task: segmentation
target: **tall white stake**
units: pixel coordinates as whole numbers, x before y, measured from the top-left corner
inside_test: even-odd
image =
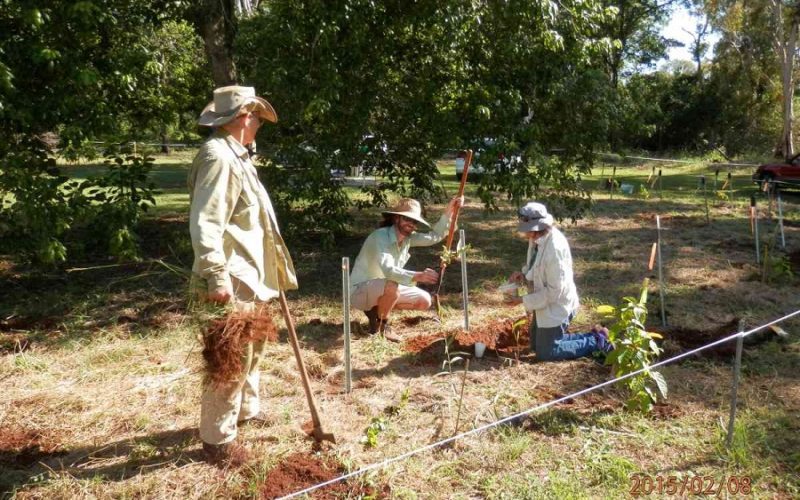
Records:
[[[662,244],[661,233],[660,216],[656,215],[657,229],[657,252],[658,268],[659,290],[660,306],[662,322],[662,326],[667,326],[665,310],[664,289],[664,285],[662,265]]]
[[[351,340],[350,317],[350,298],[349,257],[342,257],[342,286],[343,308],[344,347],[345,367],[345,389],[346,393],[350,393],[352,389],[351,358]]]
[[[469,331],[469,325],[468,294],[467,267],[466,253],[465,232],[462,228],[459,232],[459,240],[457,244],[457,251],[460,255],[461,263],[462,285],[463,319],[463,327],[464,331]]]
[[[785,250],[786,247],[785,240],[784,228],[782,210],[782,200],[780,190],[779,188],[776,193],[777,197],[777,202],[779,221],[780,232],[782,249]]]

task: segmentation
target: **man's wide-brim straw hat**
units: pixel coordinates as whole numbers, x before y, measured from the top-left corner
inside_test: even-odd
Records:
[[[210,127],[218,127],[230,122],[244,111],[256,113],[262,121],[277,122],[277,114],[269,102],[261,97],[256,96],[254,87],[236,86],[228,86],[215,89],[213,100],[203,110],[198,120],[198,125]]]
[[[400,215],[414,220],[430,228],[430,224],[424,220],[421,214],[421,204],[416,200],[408,198],[402,199],[390,210],[382,212],[383,216],[390,215]]]

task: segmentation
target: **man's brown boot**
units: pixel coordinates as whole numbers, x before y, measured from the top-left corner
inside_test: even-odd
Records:
[[[203,452],[208,463],[222,467],[230,466],[231,467],[239,467],[245,464],[249,458],[249,453],[245,447],[233,441],[217,445],[203,442]]]
[[[364,312],[368,319],[369,323],[368,330],[370,334],[378,333],[379,323],[380,321],[378,315],[378,310],[377,306],[375,306],[369,310],[365,311]]]

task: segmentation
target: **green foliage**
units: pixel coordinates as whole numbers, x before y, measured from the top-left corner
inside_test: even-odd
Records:
[[[375,448],[379,443],[378,438],[379,434],[386,430],[389,422],[383,417],[373,417],[370,422],[370,423],[364,431],[364,435],[361,439],[361,443],[367,448]]]
[[[662,351],[655,341],[660,335],[646,331],[645,326],[647,311],[646,303],[649,280],[645,278],[639,298],[625,297],[616,315],[616,320],[609,330],[609,339],[615,347],[607,356],[605,363],[611,365],[615,377],[620,377],[640,370],[644,371],[623,381],[628,391],[627,409],[648,413],[659,396],[666,399],[668,391],[666,381],[661,373],[649,369]]]
[[[14,145],[0,163],[0,193],[2,197],[0,208],[0,233],[3,251],[19,254],[27,261],[42,266],[54,266],[66,261],[70,252],[81,254],[99,252],[107,253],[123,260],[135,259],[137,255],[137,247],[133,231],[141,214],[154,204],[153,185],[148,179],[152,164],[152,158],[132,157],[123,158],[119,157],[107,161],[108,171],[103,177],[84,180],[70,179],[62,174],[53,157],[37,141],[27,141]]]

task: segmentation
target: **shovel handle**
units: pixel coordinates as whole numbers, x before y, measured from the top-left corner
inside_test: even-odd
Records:
[[[310,385],[307,372],[300,352],[298,339],[296,334],[294,322],[290,312],[288,306],[284,292],[280,289],[279,294],[279,300],[289,335],[289,339],[294,352],[300,373],[302,382],[311,414],[312,421],[315,429],[321,429],[321,422],[317,410],[316,405]]]

